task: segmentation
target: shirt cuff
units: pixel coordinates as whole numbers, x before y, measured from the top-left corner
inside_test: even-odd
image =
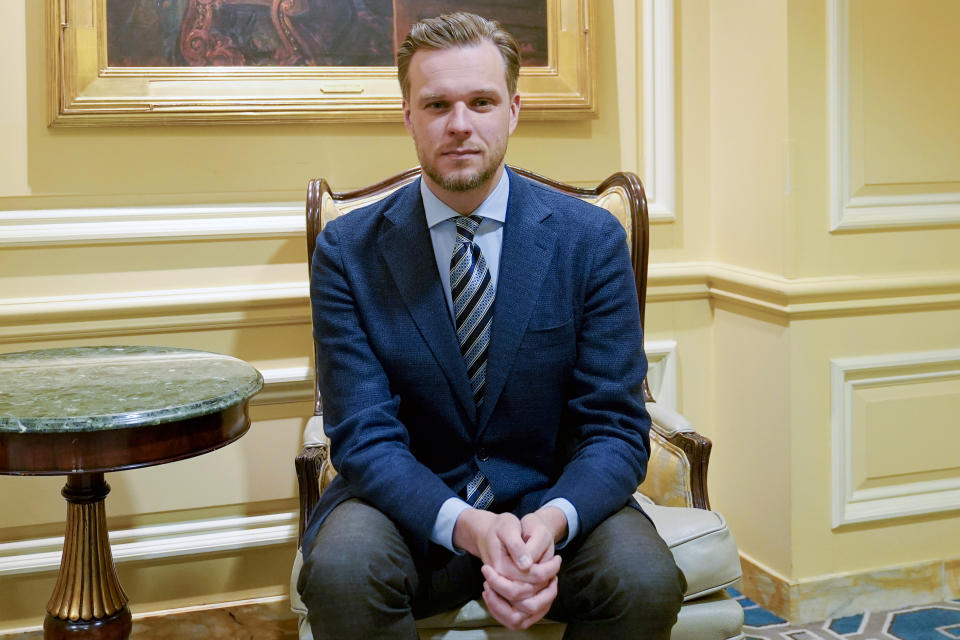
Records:
[[[575,538],[579,530],[579,520],[577,512],[574,506],[566,498],[554,498],[546,503],[540,508],[547,507],[555,507],[559,509],[564,513],[567,523],[567,536],[554,546],[558,550],[565,547],[569,542]]]
[[[470,507],[466,502],[458,497],[451,497],[442,504],[435,521],[431,535],[431,541],[446,548],[456,554],[461,555],[466,553],[462,550],[455,548],[452,538],[456,522],[461,513]]]

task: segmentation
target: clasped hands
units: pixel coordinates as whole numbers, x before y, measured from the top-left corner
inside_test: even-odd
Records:
[[[485,579],[483,597],[492,616],[505,627],[512,630],[527,628],[545,616],[557,595],[557,577],[561,564],[561,557],[554,552],[554,544],[566,535],[566,519],[562,511],[554,507],[545,507],[520,519],[509,513],[495,514],[488,511],[469,509],[460,514],[454,529],[454,545],[483,560],[481,571]]]

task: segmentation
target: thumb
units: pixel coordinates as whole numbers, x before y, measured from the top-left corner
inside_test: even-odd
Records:
[[[503,545],[506,549],[514,564],[521,570],[527,570],[532,566],[533,560],[529,552],[528,547],[523,538],[519,521],[516,521],[515,526],[509,526],[505,527],[500,530],[500,538]]]

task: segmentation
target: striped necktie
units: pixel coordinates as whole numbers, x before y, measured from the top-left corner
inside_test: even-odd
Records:
[[[450,277],[457,336],[461,352],[464,358],[476,406],[482,403],[486,386],[486,374],[494,295],[494,289],[488,268],[479,247],[473,242],[474,234],[481,221],[479,216],[456,216],[457,236],[451,260]]]
[[[466,366],[476,406],[482,403],[486,386],[486,373],[494,295],[494,289],[489,270],[479,247],[473,241],[475,233],[482,219],[478,216],[456,216],[457,236],[451,260],[450,276],[457,337]],[[479,469],[465,489],[466,502],[477,509],[486,509],[493,502],[494,496],[489,481]]]

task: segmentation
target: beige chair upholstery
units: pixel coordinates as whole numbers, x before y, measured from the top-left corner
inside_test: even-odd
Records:
[[[724,640],[742,638],[743,611],[739,604],[727,595],[724,589],[739,582],[740,568],[737,547],[722,515],[709,510],[706,479],[711,442],[695,432],[691,424],[678,414],[653,402],[646,384],[643,391],[652,420],[651,453],[647,475],[634,496],[653,521],[687,578],[688,588],[671,640]],[[616,173],[594,189],[580,189],[558,183],[516,168],[520,174],[610,210],[626,229],[640,303],[641,319],[644,313],[648,256],[648,227],[647,206],[642,186],[635,174]],[[489,616],[481,601],[474,601],[459,609],[418,621],[420,636],[425,640],[481,640],[560,639],[565,625],[545,620],[525,631],[509,632]],[[335,194],[323,179],[311,181],[307,199],[307,239],[308,263],[312,256],[316,237],[324,223],[347,211],[369,204],[418,178],[419,167],[363,190]],[[322,401],[317,391],[315,414],[308,422],[304,432],[304,447],[296,462],[300,493],[300,533],[320,494],[336,473],[329,461],[329,441],[323,431]],[[295,589],[303,558],[298,550],[291,576],[291,607],[300,617],[300,640],[312,640],[305,608]]]

